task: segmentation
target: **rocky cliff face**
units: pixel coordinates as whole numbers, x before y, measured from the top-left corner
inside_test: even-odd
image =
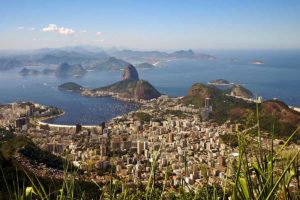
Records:
[[[136,69],[133,65],[129,64],[124,70],[122,76],[122,80],[132,79],[133,80],[139,80],[139,78],[138,73]]]

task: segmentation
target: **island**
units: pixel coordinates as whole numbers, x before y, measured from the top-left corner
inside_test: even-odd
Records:
[[[264,62],[260,60],[252,60],[250,63],[254,65],[260,65],[264,64]]]
[[[217,79],[215,80],[209,81],[208,84],[211,85],[230,85],[230,82],[224,79]]]
[[[58,86],[58,89],[62,91],[77,92],[81,92],[84,88],[80,85],[77,84],[73,82],[68,82],[63,84],[62,84]]]

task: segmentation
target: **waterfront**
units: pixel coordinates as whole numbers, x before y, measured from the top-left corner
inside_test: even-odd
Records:
[[[278,98],[288,104],[296,107],[300,107],[300,92],[299,88],[300,82],[299,76],[300,72],[299,64],[299,58],[288,56],[262,56],[257,53],[247,57],[241,56],[238,62],[230,62],[224,58],[232,55],[225,55],[218,60],[212,61],[181,60],[166,62],[162,62],[156,69],[138,69],[141,78],[147,80],[163,93],[173,96],[181,96],[186,94],[189,88],[193,83],[200,82],[206,83],[211,80],[222,78],[234,82],[240,83],[265,99],[274,98]],[[69,81],[73,81],[86,87],[92,88],[107,85],[119,80],[121,76],[121,71],[108,72],[90,71],[83,77],[56,77],[53,75],[42,75],[22,77],[17,73],[22,69],[16,69],[10,71],[0,72],[0,93],[1,91],[0,103],[9,103],[17,100],[32,101],[48,105],[52,105],[62,109],[66,112],[63,116],[48,121],[49,123],[66,124],[72,124],[81,123],[85,125],[94,125],[137,109],[137,105],[116,100],[109,97],[94,98],[86,97],[71,93],[59,91],[56,86]],[[252,65],[247,62],[252,58],[260,59],[264,61],[265,65]]]

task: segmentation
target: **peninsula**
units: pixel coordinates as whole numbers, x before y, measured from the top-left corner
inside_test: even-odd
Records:
[[[138,102],[141,100],[148,100],[157,98],[162,95],[158,90],[147,81],[139,79],[138,73],[136,69],[133,65],[129,64],[124,68],[122,76],[122,80],[114,83],[110,85],[93,89],[85,88],[75,83],[71,82],[63,84],[57,87],[61,90],[65,91],[80,92],[81,95],[86,96],[98,97],[105,96],[110,96],[117,99],[125,101],[134,102]]]

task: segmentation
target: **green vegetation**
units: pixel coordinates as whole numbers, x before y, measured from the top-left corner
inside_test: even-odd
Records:
[[[0,199],[57,199],[61,198],[64,199],[79,199],[83,196],[87,199],[98,199],[102,192],[98,192],[98,188],[94,183],[82,181],[77,179],[78,175],[82,173],[75,168],[74,168],[61,158],[53,155],[40,149],[32,143],[32,141],[24,136],[15,136],[8,132],[1,129],[0,131],[1,135],[0,144]],[[44,164],[54,169],[64,169],[65,175],[66,176],[64,180],[50,178],[42,176],[38,176],[27,171],[14,157],[14,156],[17,151],[34,164]]]
[[[250,131],[237,132],[228,139],[228,141],[234,141],[235,145],[237,140],[237,146],[239,151],[238,157],[233,159],[228,163],[228,167],[222,185],[205,185],[200,188],[189,188],[183,178],[179,186],[171,188],[167,186],[167,182],[171,177],[170,169],[163,170],[164,180],[158,180],[158,159],[160,155],[160,148],[152,154],[151,172],[146,185],[138,184],[131,187],[117,178],[112,170],[106,184],[90,183],[83,182],[76,179],[78,175],[76,170],[72,173],[68,172],[68,165],[64,166],[65,175],[63,180],[47,180],[41,177],[36,177],[28,172],[17,169],[15,171],[11,166],[11,160],[8,160],[1,156],[0,183],[0,198],[7,199],[113,199],[143,199],[147,200],[158,199],[190,199],[203,200],[207,199],[211,200],[228,199],[237,200],[244,199],[248,200],[253,199],[269,200],[282,199],[299,199],[300,193],[299,149],[285,151],[287,145],[297,133],[299,128],[295,130],[279,148],[274,149],[275,126],[276,122],[274,119],[271,129],[270,141],[268,145],[262,138],[261,124],[263,120],[263,115],[260,115],[260,106],[256,104],[256,109],[255,134],[257,141],[253,137],[253,133],[249,128],[253,125],[248,122],[244,129]],[[6,151],[10,155],[20,147],[24,147],[31,142],[20,136],[2,140],[1,154]],[[185,156],[184,161],[186,169],[189,167]],[[140,116],[146,116],[142,112]]]
[[[119,81],[111,85],[94,89],[94,91],[106,91],[111,92],[118,93],[123,97],[130,98],[143,99],[147,99],[145,100],[156,98],[160,96],[160,93],[148,82],[143,80],[139,80],[127,79],[125,80]]]
[[[150,114],[143,112],[137,112],[134,114],[134,118],[135,118],[142,122],[150,122],[150,121],[152,117]]]
[[[203,107],[205,103],[205,98],[210,98],[210,102],[213,108],[213,112],[210,114],[210,118],[214,119],[217,123],[221,124],[229,120],[234,123],[241,123],[244,128],[247,125],[254,125],[256,122],[256,103],[249,103],[243,100],[232,97],[226,95],[226,91],[223,91],[213,86],[197,83],[192,86],[189,91],[187,96],[183,97],[183,101],[186,105],[191,104],[197,107]],[[300,124],[300,115],[297,111],[292,110],[285,104],[277,100],[270,100],[259,104],[259,110],[262,116],[261,126],[262,130],[270,133],[272,130],[272,125],[275,119],[276,120],[275,133],[275,138],[287,138],[291,132],[297,128]],[[297,142],[300,138],[300,131],[293,137],[292,141]]]
[[[3,140],[0,150],[1,155],[4,159],[8,160],[12,159],[15,153],[18,152],[22,155],[26,157],[34,164],[40,164],[42,163],[49,167],[56,169],[60,169],[62,170],[64,166],[64,162],[63,159],[39,148],[34,144],[31,140],[24,136],[16,136],[8,139],[4,142]]]
[[[73,82],[69,82],[62,84],[58,86],[58,89],[65,91],[80,92],[83,88],[82,86],[77,84]]]

